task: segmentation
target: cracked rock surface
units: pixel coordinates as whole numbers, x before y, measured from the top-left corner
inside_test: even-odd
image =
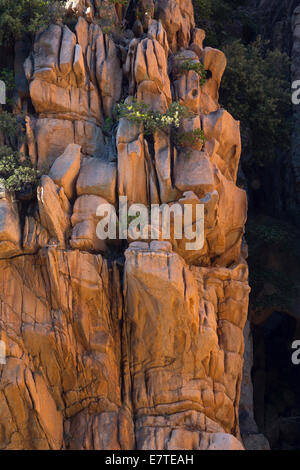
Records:
[[[200,449],[244,449],[240,439],[238,415],[244,348],[243,330],[247,317],[249,286],[243,236],[247,213],[246,193],[235,185],[241,149],[239,123],[218,105],[218,91],[227,60],[222,52],[203,45],[204,31],[195,29],[192,0],[158,0],[149,2],[151,17],[137,25],[128,23],[124,37],[105,34],[97,22],[97,16],[106,1],[70,0],[66,6],[78,16],[74,32],[66,25],[56,24],[37,34],[32,50],[24,65],[34,112],[26,118],[29,156],[36,167],[45,172],[40,181],[36,199],[20,204],[11,193],[0,192],[0,338],[6,345],[6,364],[0,366],[0,449]],[[96,235],[96,226],[102,216],[96,214],[98,205],[109,203],[117,208],[119,196],[127,196],[128,203],[157,204],[204,204],[205,240],[202,249],[187,251],[185,240],[156,238],[145,240],[101,241]],[[181,123],[185,131],[202,128],[206,143],[187,152],[175,148],[169,131],[157,130],[149,140],[141,126],[124,118],[120,119],[111,135],[104,130],[104,123],[122,97],[146,102],[153,111],[164,113],[175,100],[193,111],[194,117]],[[200,64],[209,72],[203,86],[194,70],[178,71],[178,55]],[[124,20],[127,12],[110,4],[110,12],[115,22]],[[144,11],[144,2],[140,1],[137,7]]]

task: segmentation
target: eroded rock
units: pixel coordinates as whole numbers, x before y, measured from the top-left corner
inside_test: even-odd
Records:
[[[244,345],[243,330],[247,316],[249,287],[247,267],[242,246],[247,207],[246,193],[235,185],[241,149],[239,125],[218,103],[219,87],[227,60],[221,51],[203,46],[204,31],[194,28],[192,0],[138,1],[138,19],[126,17],[128,30],[106,35],[98,24],[105,11],[116,27],[125,19],[126,7],[103,0],[69,0],[66,9],[79,18],[74,31],[59,22],[36,35],[33,49],[23,65],[35,114],[26,118],[27,146],[32,163],[43,173],[37,192],[37,200],[21,203],[2,190],[0,197],[0,337],[6,344],[7,362],[0,367],[0,449],[65,449],[242,450],[238,416]],[[178,240],[174,235],[174,217],[169,220],[173,233],[165,237],[161,216],[155,229],[142,239],[135,239],[131,231],[125,240],[100,239],[96,228],[105,216],[99,209],[112,204],[116,210],[115,221],[116,234],[120,226],[118,196],[127,196],[129,205],[143,203],[150,213],[151,204],[165,204],[165,209],[203,207],[200,218],[204,225],[203,244],[188,250],[186,233]],[[174,142],[174,129],[158,130],[147,136],[142,124],[124,118],[104,124],[104,118],[116,117],[113,109],[123,96],[129,104],[134,98],[148,104],[152,110],[164,113],[175,100],[193,113],[175,129],[181,134],[203,129],[206,139],[179,145]],[[208,73],[204,82],[199,76],[200,62]],[[193,211],[190,225],[194,230],[199,220]],[[187,61],[195,66],[193,71],[181,66]]]

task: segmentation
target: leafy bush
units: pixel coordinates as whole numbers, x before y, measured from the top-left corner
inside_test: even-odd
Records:
[[[25,132],[24,123],[24,119],[22,115],[17,115],[10,113],[4,110],[0,115],[0,130],[4,135],[6,140],[9,140],[12,146],[17,146],[17,140],[24,141],[25,137],[24,130]]]
[[[14,172],[5,182],[5,186],[8,191],[23,191],[29,188],[31,189],[37,185],[38,179],[37,171],[34,168],[26,166],[21,166],[16,168]]]
[[[13,91],[13,90],[15,87],[15,83],[14,74],[13,70],[6,68],[2,68],[4,69],[0,70],[0,80],[4,81],[4,82],[6,86],[6,91],[9,92]]]
[[[93,21],[100,26],[103,33],[109,35],[115,35],[120,36],[125,30],[125,22],[116,21],[116,13],[118,10],[127,9],[129,5],[129,0],[109,0],[107,1],[98,2],[97,7],[97,13]]]
[[[0,80],[4,82],[6,87],[6,105],[11,106],[12,106],[13,102],[12,97],[15,86],[15,81],[14,74],[13,70],[12,70],[8,68],[4,68],[0,70]]]
[[[206,72],[203,64],[199,62],[195,62],[194,60],[190,59],[189,59],[185,61],[180,65],[181,72],[193,70],[194,71],[198,74],[200,86],[205,85],[203,84],[207,81]]]
[[[138,124],[143,124],[145,134],[153,134],[155,131],[160,130],[166,131],[172,126],[178,128],[182,119],[192,117],[193,113],[187,108],[181,105],[177,102],[172,103],[164,115],[160,113],[152,111],[148,105],[133,99],[132,102],[128,103],[124,102],[116,105],[116,113],[119,118],[124,117],[129,120]]]
[[[270,44],[257,36],[260,21],[250,9],[246,7],[246,0],[193,0],[195,12],[196,25],[205,29],[208,45],[222,49],[227,57],[227,66],[220,89],[220,100],[223,106],[237,119],[241,120],[241,132],[246,153],[251,156],[250,165],[266,166],[275,158],[277,153],[286,150],[290,143],[290,134],[289,117],[291,109],[290,102],[289,59],[287,55],[277,50],[272,50]],[[244,170],[245,168],[245,158],[242,158]]]
[[[18,152],[14,151],[9,146],[0,146],[0,178],[2,183],[7,191],[23,191],[29,188],[34,188],[38,181],[38,172],[33,167],[30,160]]]
[[[1,146],[0,149],[0,174],[1,178],[7,179],[8,177],[12,175],[17,167],[19,162],[18,158],[19,156],[18,152],[13,151],[10,147],[6,146]]]
[[[268,49],[268,43],[259,38],[247,46],[238,41],[224,47],[228,62],[226,71],[224,75],[220,92],[220,99],[225,108],[237,119],[241,120],[241,130],[247,150],[252,157],[250,164],[265,165],[274,159],[277,151],[284,150],[289,147],[290,139],[290,128],[288,124],[288,117],[291,109],[290,100],[289,65],[289,59],[287,55],[277,50]]]
[[[1,0],[0,7],[0,45],[5,44],[5,45],[13,43],[15,39],[19,39],[24,33],[34,34],[38,31],[46,27],[50,24],[56,22],[56,20],[64,15],[64,11],[63,4],[66,2],[62,0]]]
[[[196,146],[200,143],[204,145],[206,139],[205,138],[204,133],[202,129],[198,128],[191,131],[185,132],[176,132],[174,137],[175,145],[179,147],[190,147],[192,148]]]

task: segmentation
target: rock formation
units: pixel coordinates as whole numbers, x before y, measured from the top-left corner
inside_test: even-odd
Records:
[[[131,19],[132,11],[109,4],[114,21],[124,23],[126,14],[127,28],[122,34],[105,34],[96,20],[108,2],[72,0],[66,4],[78,17],[74,32],[60,22],[37,34],[32,51],[24,65],[34,112],[27,117],[28,153],[33,163],[42,173],[36,199],[24,204],[5,191],[0,194],[0,339],[6,343],[6,365],[0,365],[0,449],[244,449],[240,439],[238,415],[244,346],[243,331],[247,316],[249,287],[243,235],[247,209],[246,193],[235,185],[241,149],[239,123],[218,104],[218,91],[227,60],[222,52],[203,45],[204,31],[195,28],[191,0],[138,1],[136,8],[147,14]],[[140,241],[130,239],[121,241],[101,240],[96,235],[99,205],[110,203],[118,209],[118,196],[127,196],[128,203],[157,204],[204,204],[205,240],[202,249],[188,251],[185,240],[164,240],[161,235]],[[142,127],[122,116],[112,133],[106,133],[104,123],[122,97],[147,103],[154,112],[164,113],[175,100],[193,112],[193,118],[185,118],[181,124],[184,132],[202,128],[205,136],[205,145],[187,150],[175,146],[169,130],[156,130],[149,139]],[[195,69],[183,70],[179,65],[182,60],[204,65],[206,81],[202,85]]]

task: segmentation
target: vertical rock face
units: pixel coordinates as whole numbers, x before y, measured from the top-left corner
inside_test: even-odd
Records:
[[[0,204],[0,338],[6,345],[6,365],[0,365],[0,449],[241,449],[238,414],[244,345],[243,334],[248,305],[248,271],[242,243],[247,209],[246,193],[235,185],[241,149],[239,125],[218,103],[218,91],[226,63],[224,53],[203,45],[204,32],[194,28],[192,0],[166,0],[153,2],[145,11],[154,17],[141,23],[142,33],[134,35],[138,24],[120,38],[106,35],[94,20],[103,2],[67,2],[78,18],[74,33],[66,26],[56,24],[37,35],[32,52],[24,65],[35,115],[27,118],[30,157],[40,170],[51,169],[41,179],[35,200],[20,209],[10,195],[3,194]],[[118,196],[127,196],[129,204],[163,204],[167,207],[202,204],[204,208],[205,243],[191,250],[187,249],[187,240],[150,233],[147,240],[99,240],[95,228],[104,215],[97,210],[103,203],[118,207]],[[181,126],[184,132],[202,129],[206,141],[189,149],[175,146],[170,130],[155,130],[150,138],[144,132],[143,126],[121,117],[112,136],[103,129],[104,119],[110,116],[121,95],[147,103],[154,112],[164,113],[175,100],[193,112],[193,116],[182,121]],[[207,79],[201,84],[196,68],[182,70],[182,58],[204,67]],[[143,1],[137,7],[146,9]],[[116,9],[118,19],[123,11]]]

